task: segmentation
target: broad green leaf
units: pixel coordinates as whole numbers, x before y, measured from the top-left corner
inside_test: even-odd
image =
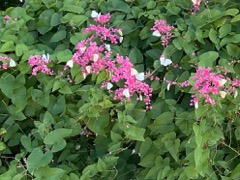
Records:
[[[229,9],[224,12],[225,15],[227,16],[231,15],[229,16],[235,16],[239,13],[239,9],[234,9],[236,8],[232,9]]]
[[[72,131],[73,130],[64,128],[60,128],[55,130],[54,130],[47,134],[47,135],[44,140],[44,143],[47,144],[53,145],[54,144],[58,142],[63,140],[65,138],[70,136],[72,132]]]
[[[66,38],[67,32],[65,30],[61,30],[59,31],[53,35],[51,39],[50,38],[50,42],[58,42]]]
[[[223,38],[224,37],[231,32],[231,24],[224,24],[224,25],[220,27],[219,32],[219,38]]]
[[[80,26],[88,19],[88,17],[83,15],[76,15],[71,13],[67,13],[61,20],[62,23],[70,23],[71,25]]]
[[[227,53],[231,56],[237,58],[239,58],[240,56],[240,47],[234,44],[227,44],[226,49],[227,49]]]
[[[37,146],[37,149],[36,147],[28,157],[27,160],[27,169],[32,175],[34,171],[39,168],[47,165],[50,163],[53,157],[53,155],[51,151],[47,151],[46,153],[42,153],[44,152],[39,148]]]
[[[187,176],[189,179],[197,179],[198,177],[198,173],[195,168],[191,166],[188,166],[184,168],[184,172]]]
[[[240,177],[240,164],[237,165],[237,166],[232,172],[230,176],[231,179],[239,179]]]
[[[238,14],[238,15],[232,18],[231,23],[237,22],[240,21],[240,14]]]
[[[0,48],[0,52],[10,52],[15,50],[14,42],[12,41],[8,41],[4,43]]]
[[[122,1],[119,0],[115,0],[111,2],[113,7],[112,6],[112,10],[119,11],[126,13],[130,13],[131,11],[131,9],[128,4]]]
[[[151,133],[153,134],[164,133],[170,132],[174,130],[173,118],[174,116],[172,112],[165,112],[161,114],[155,119],[155,121],[148,127],[151,129]]]
[[[214,66],[216,60],[219,56],[219,53],[215,51],[210,51],[206,52],[200,55],[199,57],[199,61],[198,65],[202,67],[213,67],[213,64]]]
[[[64,176],[65,170],[58,168],[51,168],[47,166],[43,167],[41,167],[37,169],[33,172],[34,176],[36,177],[35,180],[41,180],[46,179],[51,180],[62,179],[63,174]]]
[[[61,23],[62,13],[54,13],[51,18],[50,25],[52,26],[56,26],[60,24]]]
[[[21,56],[22,55],[26,52],[28,51],[28,46],[24,45],[26,44],[20,43],[22,44],[17,44],[15,48],[16,54],[17,56]]]
[[[56,102],[53,107],[53,113],[55,114],[59,114],[63,112],[65,108],[66,104],[65,103],[65,98],[62,94],[62,96],[59,96],[57,101]]]
[[[122,130],[125,132],[126,138],[128,138],[132,140],[143,141],[144,141],[144,134],[146,130],[147,129],[136,127],[131,125],[127,125],[129,126]]]
[[[21,143],[28,152],[31,150],[32,147],[31,144],[32,146],[31,142],[31,138],[25,135],[23,135],[20,140],[21,142]]]
[[[142,63],[143,61],[143,57],[141,51],[137,48],[136,47],[132,49],[129,55],[129,57],[131,61],[133,64],[138,63]]]
[[[57,58],[59,61],[60,62],[66,62],[72,59],[73,55],[71,50],[67,49],[64,50],[57,53]]]
[[[100,158],[98,160],[97,166],[97,170],[101,172],[106,170],[107,168],[107,167],[104,161]]]
[[[82,7],[74,5],[70,5],[66,3],[65,2],[63,8],[60,9],[60,11],[67,11],[73,13],[79,14],[83,14],[84,10]]]
[[[175,3],[170,2],[168,3],[167,4],[166,8],[169,13],[175,15],[177,15],[180,11],[181,9],[179,7],[175,6]]]
[[[141,157],[145,157],[148,153],[151,148],[152,144],[153,144],[151,139],[148,137],[146,137],[144,142],[141,142],[139,153],[140,153]]]

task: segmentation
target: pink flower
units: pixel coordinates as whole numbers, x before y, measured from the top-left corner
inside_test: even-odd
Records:
[[[50,61],[48,56],[44,55],[43,56],[37,55],[33,55],[35,56],[30,56],[28,60],[29,65],[33,68],[32,71],[32,75],[34,75],[34,76],[39,72],[46,74],[53,75],[53,71],[49,68],[46,66],[48,65]]]
[[[169,44],[169,40],[173,35],[171,31],[175,28],[172,26],[168,26],[166,21],[164,20],[157,20],[154,22],[154,26],[150,29],[154,31],[153,34],[154,36],[161,37],[162,44],[163,46],[167,46]]]

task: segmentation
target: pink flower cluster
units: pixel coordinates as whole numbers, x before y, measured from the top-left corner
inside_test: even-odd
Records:
[[[220,95],[221,98],[225,98],[226,94],[234,93],[234,98],[238,95],[236,87],[240,87],[240,80],[235,78],[236,79],[231,80],[229,77],[225,77],[226,73],[223,72],[224,75],[211,72],[213,70],[210,68],[198,67],[196,71],[196,73],[193,77],[193,81],[194,79],[195,81],[193,88],[193,89],[198,91],[199,92],[193,95],[192,96],[191,105],[197,105],[201,98],[204,98],[206,103],[212,104],[212,105],[216,104],[216,100],[214,99],[214,95]]]
[[[100,14],[96,17],[95,16],[94,21],[101,23],[105,23],[109,22],[110,18],[111,18],[110,13],[108,13],[104,15]]]
[[[12,58],[8,57],[4,56],[6,57],[3,56],[0,56],[0,63],[1,61],[0,69],[4,69],[5,70],[11,67],[15,67],[16,65],[16,63]]]
[[[91,32],[95,32],[92,36],[85,40],[80,41],[77,45],[75,53],[71,61],[76,64],[80,65],[82,68],[82,73],[84,78],[89,74],[98,74],[103,70],[107,72],[110,76],[109,80],[103,82],[101,87],[105,88],[111,92],[114,85],[114,83],[118,83],[120,81],[125,84],[119,88],[115,88],[114,93],[114,99],[119,100],[124,100],[126,97],[129,101],[132,97],[136,92],[139,96],[138,100],[143,100],[146,105],[146,109],[151,109],[150,103],[150,99],[152,95],[152,90],[149,85],[142,81],[144,80],[143,73],[140,73],[141,77],[137,77],[139,73],[133,68],[133,65],[128,57],[124,57],[118,54],[117,54],[115,58],[110,56],[112,55],[110,45],[106,49],[105,41],[109,41],[114,44],[117,44],[120,39],[122,35],[122,30],[114,28],[109,28],[105,25],[91,25],[82,32],[86,33]],[[109,14],[105,19],[109,20]],[[98,46],[99,38],[101,44]],[[106,16],[100,15],[99,19],[100,18]],[[99,23],[105,22],[104,20]]]
[[[120,40],[121,38],[121,30],[116,28],[109,28],[104,25],[92,25],[91,23],[90,27],[86,28],[83,32],[84,33],[88,33],[90,32],[95,33],[95,36],[100,38],[100,41],[103,42],[107,40],[110,40],[111,43],[116,44],[122,40]],[[118,35],[119,33],[120,35],[120,36]]]
[[[50,75],[53,75],[53,71],[47,66],[49,63],[50,62],[49,57],[48,57],[45,55],[42,56],[38,55],[33,55],[35,56],[30,56],[28,60],[29,65],[32,67],[32,75],[34,76],[39,72]]]
[[[153,34],[154,36],[161,37],[162,44],[163,46],[167,46],[169,44],[169,40],[173,35],[171,31],[175,28],[172,26],[168,26],[166,21],[164,20],[157,20],[154,22],[154,26],[150,29],[154,31]]]

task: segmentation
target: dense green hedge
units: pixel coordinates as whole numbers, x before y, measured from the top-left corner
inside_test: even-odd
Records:
[[[61,0],[57,1],[47,0],[26,0],[22,7],[12,7],[0,12],[0,90],[0,179],[120,179],[225,179],[240,179],[240,145],[239,90],[240,82],[237,77],[240,72],[240,17],[238,0],[216,0],[200,2],[198,11],[191,0],[164,1],[142,0]],[[123,81],[113,84],[112,92],[102,88],[102,83],[110,80],[112,75],[107,69],[97,73],[82,74],[83,68],[76,63],[70,68],[65,66],[77,53],[76,47],[79,42],[90,37],[91,33],[83,33],[84,29],[95,23],[91,16],[93,10],[105,14],[110,13],[111,17],[108,27],[121,29],[123,33],[123,43],[111,44],[111,59],[117,59],[116,54],[129,57],[135,70],[145,73],[143,84],[148,84],[152,88],[151,107],[147,108],[137,93],[121,100],[114,98],[114,90],[125,87]],[[162,45],[164,34],[160,37],[154,37],[152,28],[156,20],[165,20],[169,26],[173,26],[168,44]],[[41,59],[54,72],[49,74],[40,73],[32,74],[32,68],[29,63],[30,57],[46,57],[50,53],[50,60]],[[159,57],[163,55],[172,62],[164,66]],[[204,89],[203,81],[208,83],[208,91]],[[209,90],[216,87],[215,92]],[[104,44],[97,40],[98,45]]]

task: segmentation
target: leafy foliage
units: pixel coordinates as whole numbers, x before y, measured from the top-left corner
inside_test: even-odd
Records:
[[[237,78],[239,73],[240,41],[239,22],[240,18],[238,0],[214,0],[207,3],[201,2],[199,11],[192,11],[192,1],[188,0],[169,1],[123,0],[103,0],[99,1],[77,0],[54,1],[50,0],[26,0],[22,7],[11,7],[1,12],[0,21],[0,55],[10,57],[15,60],[17,65],[6,69],[0,69],[0,174],[1,179],[121,179],[239,179],[239,157],[240,124],[239,113],[239,94],[229,94],[225,97],[215,96],[216,105],[207,104],[201,99],[197,109],[190,105],[191,95],[197,93],[193,87],[194,83],[193,77],[198,66],[205,67],[211,67],[216,73],[223,73],[222,67],[227,69],[227,76],[231,79]],[[135,69],[140,72],[150,71],[145,80],[153,88],[152,104],[152,110],[146,110],[143,102],[135,100],[137,95],[130,101],[125,100],[120,102],[114,99],[112,94],[101,88],[101,83],[109,78],[104,71],[97,75],[90,75],[84,78],[80,67],[75,65],[62,73],[67,62],[73,57],[74,49],[79,41],[87,39],[90,34],[83,34],[82,30],[94,23],[91,17],[92,9],[104,14],[111,13],[110,25],[122,29],[124,39],[121,44],[111,46],[112,53],[130,57]],[[51,61],[47,65],[54,70],[54,75],[39,73],[34,77],[31,73],[31,68],[27,60],[31,55],[41,55],[49,53]],[[153,37],[151,29],[157,19],[163,19],[174,28],[168,46],[163,47],[159,37]],[[159,60],[161,55],[171,59],[173,65],[163,66]],[[185,87],[180,84],[189,80],[190,85]],[[159,79],[151,80],[151,76]],[[117,86],[121,87],[121,81]]]

